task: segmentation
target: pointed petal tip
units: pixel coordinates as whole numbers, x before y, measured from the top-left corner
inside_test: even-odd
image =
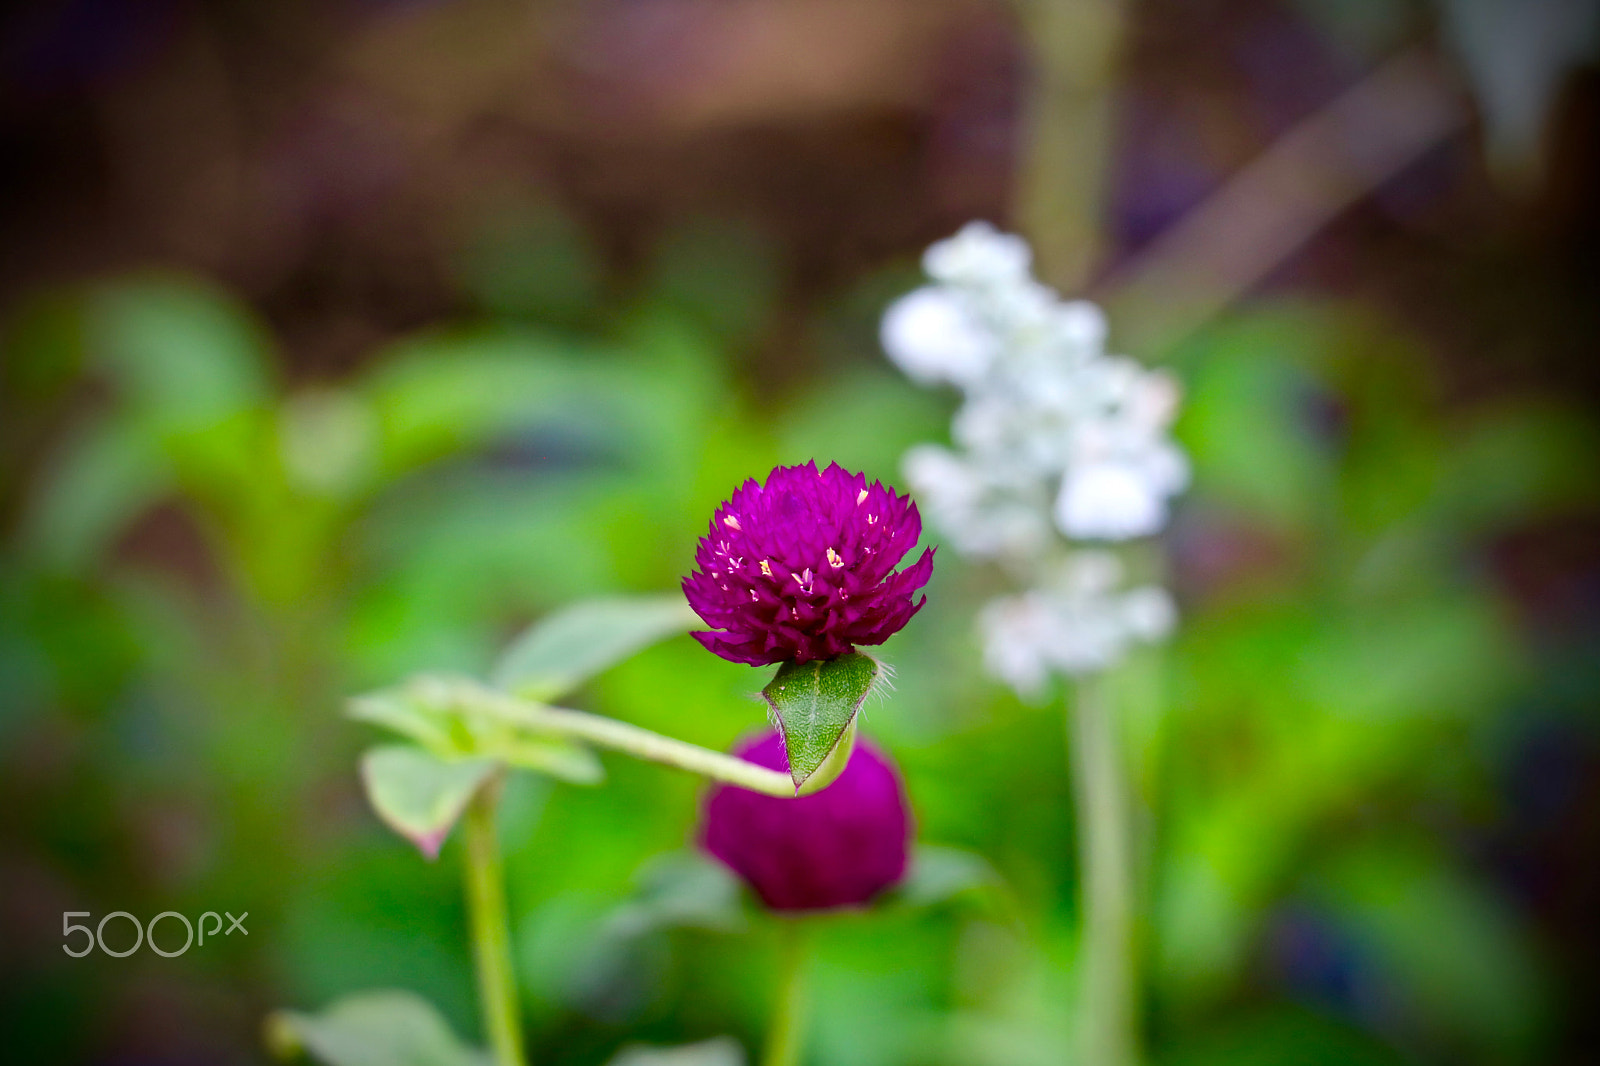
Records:
[[[418,848],[425,860],[431,863],[437,860],[448,832],[448,827],[436,831],[411,835],[412,843]]]

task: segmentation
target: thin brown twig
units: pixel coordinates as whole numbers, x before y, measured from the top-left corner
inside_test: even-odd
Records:
[[[1137,258],[1100,286],[1127,349],[1150,353],[1163,352],[1243,296],[1338,215],[1467,124],[1469,111],[1447,82],[1436,61],[1419,47],[1390,59],[1334,101],[1302,121],[1147,248]]]

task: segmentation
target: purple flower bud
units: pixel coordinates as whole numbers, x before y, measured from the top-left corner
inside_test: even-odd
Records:
[[[773,469],[764,486],[750,478],[717,510],[696,555],[697,570],[684,580],[683,589],[692,608],[713,631],[692,633],[707,648],[725,659],[752,665],[832,659],[859,645],[878,645],[903,627],[927,599],[912,601],[931,576],[933,549],[926,550],[915,564],[895,574],[893,569],[921,535],[920,515],[912,501],[833,464],[820,473],[813,463]]]
[[[816,793],[792,799],[770,796],[723,784],[713,788],[704,808],[702,842],[705,849],[747,881],[769,908],[780,911],[818,910],[865,903],[901,879],[907,868],[911,818],[898,772],[885,754],[863,739],[858,739],[847,766],[833,783]],[[786,771],[788,767],[781,736],[769,731],[741,744],[734,753],[759,766]]]

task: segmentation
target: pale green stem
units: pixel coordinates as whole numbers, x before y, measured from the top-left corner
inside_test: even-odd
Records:
[[[523,700],[466,679],[429,679],[416,693],[424,699],[438,700],[543,734],[571,737],[754,791],[792,799],[796,793],[794,782],[788,774],[754,765],[741,759],[607,717]]]
[[[778,991],[762,1059],[762,1066],[800,1066],[809,1000],[810,932],[803,919],[785,919],[781,921],[783,938]]]
[[[514,977],[503,875],[497,836],[496,813],[498,782],[492,781],[479,790],[467,808],[463,821],[468,909],[483,1024],[496,1066],[525,1066],[519,1004]]]
[[[1114,710],[1101,678],[1085,678],[1078,681],[1075,704],[1068,715],[1078,819],[1082,899],[1080,1061],[1086,1066],[1134,1066],[1138,1059],[1136,991],[1132,935],[1131,830],[1128,793]]]
[[[1026,101],[1025,133],[1015,206],[1017,223],[1033,245],[1040,277],[1065,292],[1082,288],[1100,256],[1111,130],[1113,77],[1121,42],[1124,0],[1017,0],[1030,47],[1032,85]]]

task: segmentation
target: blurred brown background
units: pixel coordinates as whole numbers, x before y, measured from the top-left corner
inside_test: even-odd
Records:
[[[594,240],[602,261],[583,265],[611,288],[626,288],[665,225],[704,214],[749,225],[781,247],[783,307],[760,354],[772,375],[808,358],[781,325],[869,268],[905,256],[974,216],[1012,222],[1031,66],[1021,16],[1008,5],[967,0],[637,0],[519,3],[490,0],[258,4],[75,0],[13,9],[5,21],[3,108],[6,158],[4,292],[156,263],[201,269],[246,294],[280,332],[296,375],[337,376],[395,332],[464,308],[459,261],[489,234],[517,226],[535,236],[552,203]],[[1477,391],[1524,381],[1594,391],[1596,72],[1581,62],[1549,70],[1549,94],[1499,183],[1487,170],[1481,120],[1444,139],[1274,271],[1275,284],[1306,284],[1375,297],[1449,340],[1454,386]],[[1375,55],[1417,44],[1443,54],[1457,91],[1471,93],[1471,71],[1452,58],[1438,10],[1422,3],[1130,2],[1113,86],[1114,144],[1098,274],[1103,277],[1370,68]]]

